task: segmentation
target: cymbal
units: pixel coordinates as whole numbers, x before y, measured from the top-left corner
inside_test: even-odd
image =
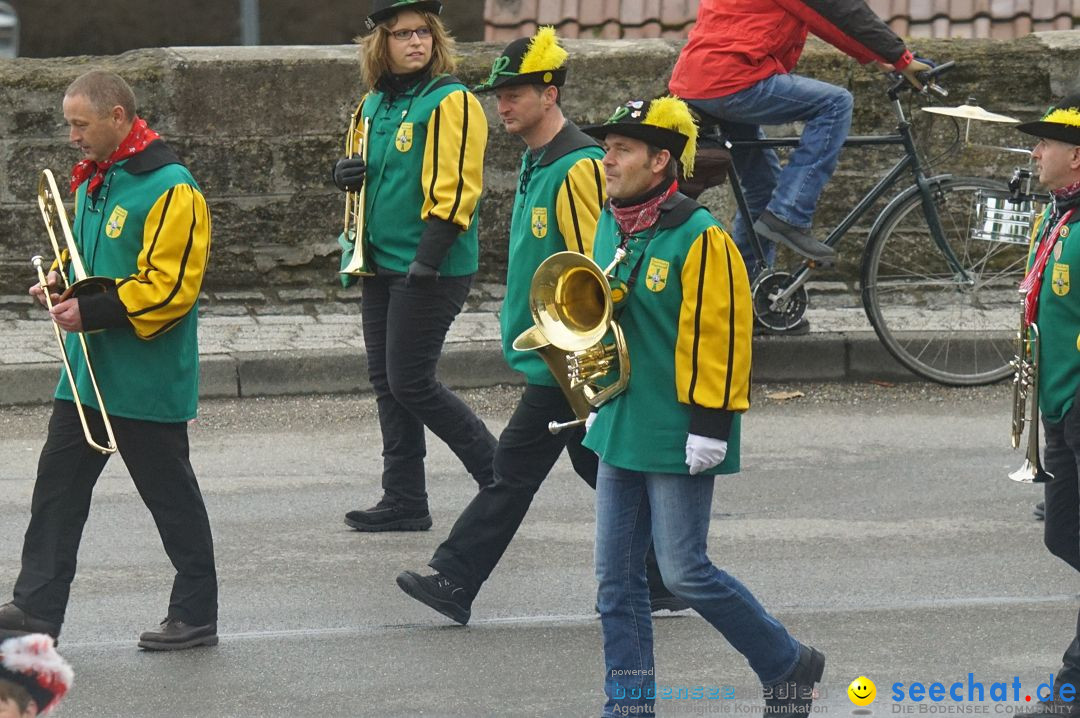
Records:
[[[955,107],[945,107],[939,106],[921,107],[922,111],[965,119],[1007,123],[1020,123],[1019,119],[995,113],[990,112],[976,105],[963,104]]]

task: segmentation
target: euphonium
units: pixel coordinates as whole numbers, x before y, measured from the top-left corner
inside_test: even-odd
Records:
[[[55,256],[55,264],[65,286],[61,299],[96,292],[102,292],[115,285],[115,281],[106,277],[88,276],[75,243],[53,174],[48,168],[41,173],[38,188],[38,203]],[[95,450],[104,454],[115,453],[117,447],[108,413],[91,365],[87,343],[84,335],[79,332],[78,337],[85,364],[107,435],[107,441],[104,445],[96,442],[92,436],[59,327],[53,319],[52,324],[86,442]],[[34,256],[31,261],[36,270],[47,306],[51,310],[53,306],[50,289],[41,256]],[[64,267],[64,254],[61,250],[57,237],[58,232],[64,237],[66,253],[76,280],[69,284]]]
[[[1021,483],[1041,483],[1052,480],[1054,476],[1042,467],[1039,448],[1039,366],[1040,340],[1038,327],[1035,323],[1025,326],[1022,308],[1020,330],[1017,335],[1016,356],[1011,363],[1014,369],[1011,444],[1014,449],[1019,447],[1025,424],[1030,424],[1028,432],[1028,444],[1024,464],[1018,469],[1010,473],[1008,478]]]
[[[565,393],[578,419],[564,424],[551,423],[548,430],[556,433],[564,428],[583,424],[591,407],[598,407],[625,389],[629,382],[630,368],[629,355],[621,328],[613,318],[613,303],[607,274],[621,258],[621,251],[605,271],[592,260],[578,252],[564,251],[550,256],[538,266],[530,285],[529,302],[535,326],[519,335],[512,346],[519,350],[538,349]],[[613,369],[618,376],[610,384],[603,381]],[[613,340],[609,345],[603,341],[610,332]]]
[[[366,261],[364,234],[366,220],[365,203],[367,182],[366,178],[359,192],[346,192],[344,227],[345,240],[353,242],[353,254],[347,266],[340,270],[340,274],[350,274],[356,276],[374,276]],[[356,153],[355,143],[356,116],[354,115],[351,121],[346,142],[346,156],[351,159]],[[361,157],[367,160],[370,123],[369,118],[364,118]]]

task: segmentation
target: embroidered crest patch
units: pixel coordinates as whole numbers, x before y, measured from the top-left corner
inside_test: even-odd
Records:
[[[118,205],[114,209],[106,225],[105,230],[106,236],[112,239],[118,238],[122,233],[125,221],[128,214],[127,210]]]
[[[546,237],[548,230],[548,210],[544,207],[534,207],[532,211],[531,230],[535,238],[542,238]]]
[[[405,153],[411,149],[413,142],[413,123],[409,122],[403,122],[399,127],[395,139],[395,146],[399,152]]]
[[[653,257],[655,258],[651,258],[646,273],[645,282],[646,288],[653,292],[660,292],[665,288],[670,262]]]
[[[1054,263],[1052,275],[1052,288],[1054,293],[1059,296],[1064,296],[1068,294],[1070,289],[1069,278],[1069,264]]]

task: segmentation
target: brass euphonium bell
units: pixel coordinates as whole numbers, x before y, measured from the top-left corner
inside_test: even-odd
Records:
[[[577,252],[565,251],[550,256],[539,265],[531,282],[529,300],[534,325],[516,338],[513,347],[517,350],[538,350],[565,393],[579,420],[562,424],[551,422],[549,430],[556,433],[564,428],[583,424],[591,408],[598,407],[625,389],[629,382],[630,360],[622,330],[613,318],[613,303],[607,274],[622,257],[620,253],[605,271],[591,259]],[[617,377],[608,384],[604,381],[614,370]],[[613,341],[607,345],[603,341],[610,332]]]

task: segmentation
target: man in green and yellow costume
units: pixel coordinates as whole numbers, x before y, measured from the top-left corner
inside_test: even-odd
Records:
[[[717,629],[745,657],[764,687],[768,713],[786,718],[811,710],[813,684],[822,678],[824,655],[801,644],[760,605],[743,583],[714,566],[706,552],[715,476],[739,471],[739,416],[749,408],[752,313],[747,272],[735,243],[707,210],[678,191],[679,162],[686,176],[693,175],[697,130],[686,104],[674,97],[626,102],[606,123],[584,129],[605,143],[604,166],[610,200],[598,222],[594,250],[598,265],[610,268],[616,319],[624,335],[632,371],[627,388],[600,406],[583,443],[598,453],[595,566],[604,643],[606,703],[602,715],[653,714],[657,695],[648,587],[643,559],[652,540],[665,585]]]
[[[62,103],[71,141],[85,156],[74,168],[70,185],[75,196],[74,241],[88,274],[110,279],[106,292],[63,299],[56,294],[51,316],[67,332],[66,352],[91,433],[100,445],[106,430],[77,333],[85,331],[88,351],[122,458],[143,501],[150,510],[176,574],[168,611],[159,628],[142,633],[139,646],[151,650],[173,650],[217,644],[217,585],[211,529],[199,486],[189,461],[187,422],[195,417],[198,397],[197,303],[209,254],[211,222],[205,199],[188,169],[136,112],[134,92],[121,77],[96,70],[77,78],[68,88]],[[93,488],[109,457],[87,445],[68,377],[60,377],[48,434],[40,459],[13,602],[0,606],[0,637],[37,631],[57,637],[63,623],[83,528],[89,512]],[[35,284],[30,293],[45,304],[43,289]],[[57,288],[60,277],[52,272],[49,288]]]
[[[528,299],[531,281],[537,266],[554,253],[570,250],[591,256],[596,224],[605,198],[600,146],[565,117],[560,106],[568,53],[561,47],[553,29],[547,26],[532,37],[512,41],[495,61],[489,79],[474,91],[495,93],[500,118],[508,132],[521,138],[526,144],[519,171],[511,223],[506,296],[500,316],[504,354],[511,367],[525,376],[527,385],[510,422],[501,435],[494,459],[495,481],[476,495],[428,564],[437,572],[426,576],[408,570],[398,576],[398,585],[410,595],[463,625],[470,619],[472,601],[499,561],[529,509],[533,497],[565,447],[577,472],[591,486],[595,486],[596,455],[581,446],[582,430],[578,428],[553,435],[546,428],[551,420],[564,422],[574,418],[574,411],[539,352],[514,349],[515,338],[533,326]],[[685,608],[664,588],[657,575],[653,593],[655,609]]]

